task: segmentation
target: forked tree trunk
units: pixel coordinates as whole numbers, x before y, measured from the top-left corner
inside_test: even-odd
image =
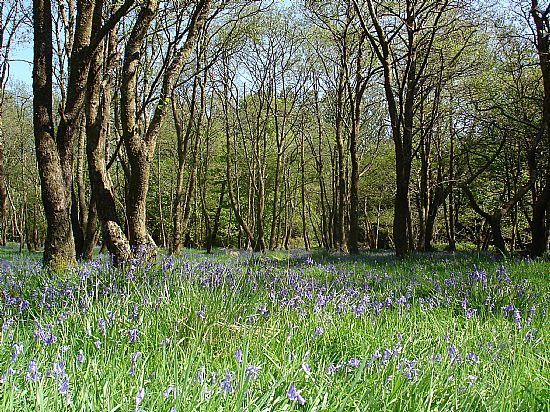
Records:
[[[87,136],[86,149],[90,183],[92,191],[87,233],[89,240],[84,254],[89,258],[97,240],[97,235],[92,234],[92,228],[95,228],[95,214],[96,210],[101,224],[105,245],[117,263],[121,263],[130,258],[130,247],[117,215],[115,200],[110,179],[106,165],[106,144],[109,130],[111,97],[110,86],[110,75],[105,80],[105,85],[102,89],[102,69],[104,58],[102,48],[99,48],[94,57],[90,71],[86,110],[86,132]],[[116,50],[116,29],[110,33],[108,52],[105,66],[112,69],[112,63]],[[95,19],[102,17],[96,14]]]
[[[33,121],[34,125],[35,147],[41,183],[42,197],[47,223],[47,230],[44,254],[44,261],[46,265],[56,268],[74,262],[76,256],[71,212],[73,193],[73,158],[75,138],[84,107],[89,67],[94,54],[104,37],[133,4],[133,0],[126,0],[108,20],[101,27],[95,27],[92,36],[92,23],[94,11],[103,7],[103,1],[90,2],[78,1],[74,33],[71,45],[66,99],[60,110],[60,118],[56,133],[54,129],[52,107],[52,56],[53,52],[52,35],[52,12],[50,0],[33,0],[34,29],[34,59],[33,76],[34,112]]]
[[[121,100],[121,119],[124,143],[130,167],[129,186],[127,205],[128,230],[130,243],[135,247],[150,245],[155,248],[154,242],[147,230],[146,223],[146,203],[149,186],[150,160],[154,154],[157,139],[168,110],[168,99],[172,96],[175,83],[181,72],[182,68],[193,48],[199,33],[205,23],[211,7],[211,0],[197,1],[188,26],[186,30],[187,36],[182,46],[175,49],[163,73],[161,89],[159,95],[159,103],[156,107],[143,135],[138,131],[138,111],[136,107],[136,97],[138,70],[142,45],[150,25],[159,8],[159,3],[155,0],[148,0],[143,6],[126,45],[122,73]]]
[[[48,266],[55,267],[71,264],[75,261],[75,248],[71,223],[71,194],[67,185],[58,146],[56,142],[53,121],[52,68],[52,23],[51,2],[47,0],[33,0],[34,51],[33,82],[33,117],[36,157],[38,163],[42,194],[42,199],[47,222],[47,227],[43,262]]]

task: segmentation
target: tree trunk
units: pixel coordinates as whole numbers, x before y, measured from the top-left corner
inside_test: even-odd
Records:
[[[345,210],[346,190],[345,165],[343,131],[344,89],[344,70],[342,67],[338,76],[338,85],[337,89],[335,139],[336,139],[335,182],[336,192],[335,203],[333,233],[334,247],[341,251],[346,252],[347,248],[345,237]]]
[[[550,185],[547,185],[543,190],[536,200],[533,205],[533,211],[531,227],[532,242],[530,252],[532,257],[538,257],[543,255],[546,251],[548,247],[548,233],[546,223],[546,216],[548,209],[548,203],[550,200]]]
[[[7,203],[7,184],[6,177],[4,171],[4,143],[3,128],[1,108],[0,109],[0,232],[0,244],[5,247],[7,239],[7,216],[8,212]]]
[[[101,69],[104,58],[102,48],[98,48],[91,66],[86,108],[86,131],[87,137],[86,148],[90,183],[92,192],[90,211],[88,218],[87,239],[88,239],[85,256],[89,257],[97,241],[96,234],[92,235],[92,228],[96,225],[94,215],[96,210],[101,224],[104,243],[108,250],[113,256],[117,263],[122,263],[131,257],[130,246],[122,228],[117,214],[114,194],[112,188],[112,184],[106,167],[106,147],[109,129],[111,97],[110,76],[106,80],[102,90],[102,82]],[[116,33],[114,29],[110,35],[106,68],[112,68],[112,59],[115,57]],[[95,19],[102,17],[96,14]]]
[[[550,148],[550,39],[547,34],[547,30],[549,23],[549,16],[539,4],[538,0],[531,0],[531,15],[536,27],[535,34],[536,46],[539,58],[539,65],[541,72],[543,84],[543,106],[542,110],[543,118],[539,133],[541,134],[546,133],[546,149]],[[543,186],[538,197],[533,200],[533,214],[531,228],[532,237],[531,254],[532,257],[542,256],[548,250],[548,229],[546,223],[546,218],[550,205],[550,159],[547,155],[543,180]],[[531,167],[536,169],[536,164]]]
[[[184,241],[184,235],[182,225],[183,221],[184,199],[184,181],[188,148],[189,143],[191,136],[195,114],[196,106],[196,99],[198,84],[198,74],[194,79],[189,111],[189,118],[185,130],[183,126],[183,121],[176,105],[174,97],[172,100],[172,108],[177,138],[178,162],[176,190],[174,198],[173,209],[173,225],[172,240],[170,246],[170,253],[175,254],[180,253],[183,247]]]
[[[122,73],[121,102],[121,119],[124,143],[130,167],[129,186],[127,205],[128,230],[130,243],[135,247],[143,246],[155,250],[156,246],[146,228],[146,203],[149,186],[150,164],[151,159],[155,152],[156,142],[167,112],[168,100],[172,96],[176,81],[179,77],[182,69],[193,48],[198,35],[205,23],[211,7],[211,0],[203,0],[196,3],[189,25],[185,29],[187,36],[181,46],[174,49],[164,70],[161,88],[159,95],[159,101],[148,123],[143,136],[139,133],[138,122],[138,111],[136,105],[137,76],[142,45],[151,23],[159,8],[158,0],[148,0],[141,9],[140,14],[126,44]]]
[[[276,247],[276,231],[277,221],[279,220],[278,211],[278,204],[279,188],[280,184],[279,181],[280,180],[282,149],[279,143],[279,139],[277,136],[277,153],[275,173],[274,180],[273,192],[272,213],[271,229],[270,234],[269,245],[269,249],[272,250]]]
[[[305,131],[301,130],[300,159],[300,173],[301,181],[300,185],[301,205],[302,234],[304,242],[304,247],[307,251],[311,248],[307,229],[306,213],[305,184],[305,158],[304,153],[305,147],[304,136],[304,132]]]
[[[53,268],[61,268],[65,265],[74,263],[76,256],[71,221],[71,193],[66,183],[66,175],[54,134],[53,116],[52,75],[53,71],[52,62],[52,23],[51,2],[47,0],[33,0],[34,51],[33,82],[33,116],[35,147],[41,184],[42,197],[47,224],[44,254],[44,264]]]

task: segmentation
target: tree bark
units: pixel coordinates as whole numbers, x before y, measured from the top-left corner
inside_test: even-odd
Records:
[[[101,224],[104,242],[108,250],[113,256],[115,262],[121,264],[131,257],[130,246],[122,228],[117,214],[115,200],[111,182],[106,165],[106,146],[109,132],[111,101],[111,75],[107,72],[104,79],[102,75],[102,68],[104,60],[108,72],[114,68],[113,61],[116,51],[116,29],[112,29],[109,39],[106,59],[102,48],[98,48],[91,65],[87,95],[86,114],[86,132],[87,136],[86,147],[90,184],[92,190],[90,212],[88,218],[87,237],[89,241],[84,255],[89,257],[98,239],[92,229],[96,225],[94,216],[96,212]],[[101,18],[101,9],[97,9],[95,17],[96,21]]]
[[[146,203],[149,186],[150,163],[155,151],[156,141],[168,109],[169,100],[172,95],[175,83],[181,72],[182,68],[193,48],[198,34],[204,25],[211,7],[211,0],[204,0],[197,2],[188,26],[186,30],[187,36],[182,46],[174,51],[164,70],[159,98],[159,104],[157,104],[143,136],[139,132],[137,124],[136,98],[137,80],[137,71],[140,61],[140,55],[142,44],[152,20],[158,11],[159,5],[157,0],[148,0],[142,8],[126,45],[122,73],[121,102],[121,120],[123,132],[123,138],[130,167],[129,184],[127,203],[128,232],[131,245],[135,247],[146,246],[156,247],[146,228]]]
[[[8,201],[7,196],[7,183],[6,176],[4,170],[4,143],[3,128],[1,108],[0,109],[0,232],[0,244],[5,247],[7,239],[7,220],[8,210],[7,206]]]
[[[36,157],[38,162],[43,204],[47,222],[46,240],[43,259],[45,264],[54,268],[73,263],[76,257],[71,222],[71,194],[66,182],[66,174],[62,167],[64,163],[60,154],[59,145],[68,142],[56,142],[53,122],[52,69],[52,23],[51,2],[47,0],[33,0],[34,54],[33,79],[33,117]]]
[[[541,71],[543,84],[543,111],[542,122],[539,133],[546,133],[546,149],[550,148],[550,39],[547,35],[549,24],[548,10],[545,12],[541,10],[538,0],[531,0],[531,15],[535,24],[535,43],[539,57],[539,66]],[[548,228],[546,224],[546,215],[548,214],[550,205],[550,157],[546,156],[546,162],[541,191],[534,190],[533,208],[533,212],[531,224],[531,233],[532,237],[531,252],[532,257],[542,256],[548,250]],[[536,164],[531,168],[537,168]]]

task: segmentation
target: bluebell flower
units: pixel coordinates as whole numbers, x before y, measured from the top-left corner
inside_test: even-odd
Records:
[[[14,343],[13,346],[13,350],[11,354],[11,362],[14,363],[19,355],[22,354],[23,350],[23,345],[18,343]]]
[[[137,392],[135,396],[135,404],[136,406],[139,405],[144,398],[145,394],[144,388],[142,387],[140,387]]]
[[[530,330],[525,334],[524,339],[527,342],[535,338],[535,333],[537,329],[535,328],[534,328]]]
[[[317,337],[324,334],[324,330],[322,326],[317,326],[315,329],[314,334],[313,332],[313,337]]]
[[[26,374],[26,378],[31,381],[35,381],[39,379],[40,377],[38,370],[37,362],[35,360],[31,360],[28,366],[28,370]]]
[[[333,375],[341,369],[342,365],[337,365],[333,363],[331,363],[327,368],[327,369],[326,373],[329,375]]]
[[[129,370],[129,374],[132,376],[134,375],[135,371],[135,366],[137,359],[141,356],[141,352],[133,352],[131,356],[131,366]]]
[[[242,362],[242,352],[240,348],[238,348],[235,353],[234,356],[239,364],[240,363]]]
[[[59,361],[61,362],[54,362],[53,366],[53,370],[54,376],[58,377],[62,377],[66,376],[66,373],[64,368],[65,366],[65,362],[63,361]]]
[[[232,387],[231,383],[232,381],[232,377],[229,371],[227,370],[226,369],[224,379],[222,379],[219,383],[219,387],[225,392],[230,392],[232,391]]]
[[[176,396],[176,389],[175,385],[171,384],[170,384],[167,389],[163,392],[163,395],[165,399],[169,397],[171,396],[169,395],[173,395],[174,399]]]
[[[65,376],[63,379],[59,380],[59,393],[62,394],[67,394],[69,385],[68,378]]]
[[[465,358],[466,360],[470,360],[476,363],[480,363],[479,356],[473,352],[469,352],[466,356]]]
[[[52,333],[53,325],[49,324],[45,326],[45,327],[41,326],[36,330],[34,332],[34,338],[41,341],[47,345],[54,343],[57,341],[57,337]]]
[[[101,318],[98,321],[101,334],[104,336],[106,336],[106,323],[105,319]]]
[[[508,304],[502,308],[505,317],[506,316],[509,314],[509,313],[514,311],[514,307],[513,304]]]
[[[448,351],[450,360],[453,361],[456,357],[458,352],[456,347],[454,345],[450,345],[452,346],[449,346]]]
[[[261,366],[252,365],[248,365],[245,371],[245,377],[251,380],[253,380],[257,379],[259,372],[262,369]]]
[[[294,385],[291,385],[287,393],[287,396],[289,400],[293,401],[297,401],[300,405],[304,405],[306,403],[306,399],[301,396],[300,391],[298,391]]]
[[[473,317],[477,312],[477,309],[473,308],[467,308],[465,312],[466,312],[466,318],[469,319]]]
[[[353,357],[348,361],[348,365],[351,367],[356,368],[360,366],[360,362],[357,358]]]
[[[258,310],[262,315],[267,316],[268,313],[267,306],[266,304],[260,304],[258,308]]]
[[[137,341],[139,334],[139,332],[136,326],[133,327],[133,328],[128,331],[129,339],[129,343],[133,343]]]

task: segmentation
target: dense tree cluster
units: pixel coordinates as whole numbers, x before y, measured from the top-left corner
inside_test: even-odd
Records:
[[[258,250],[317,246],[356,254],[361,249],[394,247],[398,256],[443,245],[453,251],[459,244],[502,251],[523,251],[537,257],[547,252],[550,223],[550,5],[546,2],[518,0],[500,8],[468,0],[353,0],[274,2],[263,0],[158,0],[136,1],[34,0],[32,7],[21,0],[2,2],[0,73],[0,203],[1,241],[18,241],[33,249],[44,243],[44,259],[49,265],[90,256],[96,244],[101,244],[122,262],[138,248],[168,247],[173,254],[188,246],[206,247],[228,246]],[[33,93],[8,83],[10,44],[31,25],[25,21],[32,9],[34,41]]]

